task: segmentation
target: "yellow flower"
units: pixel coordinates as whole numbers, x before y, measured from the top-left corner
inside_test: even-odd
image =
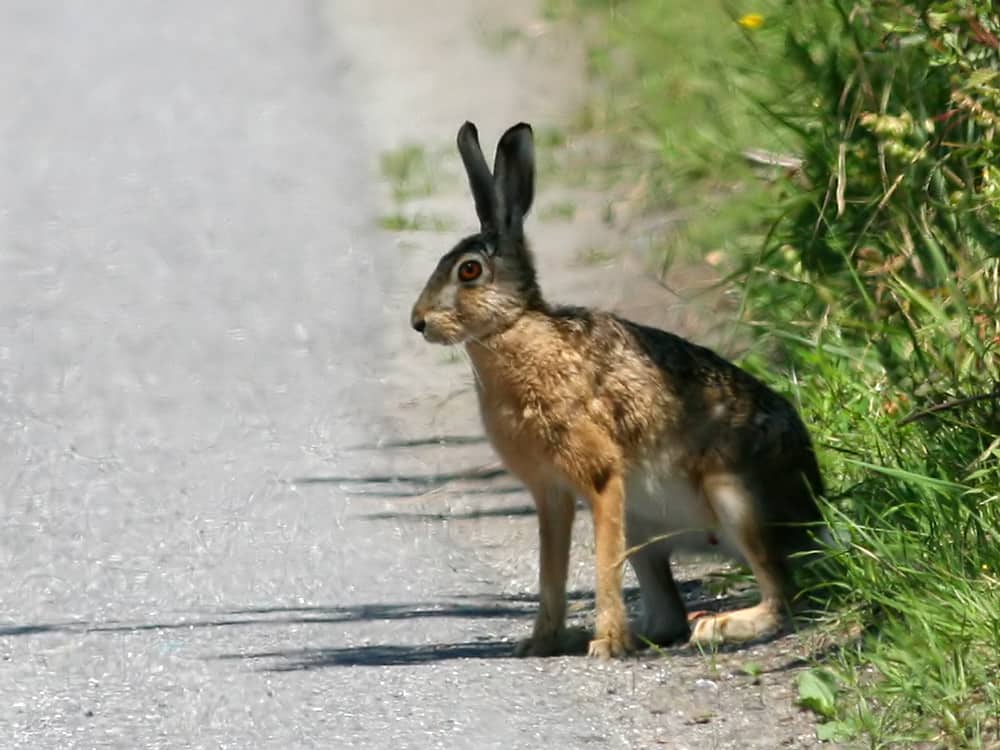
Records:
[[[749,30],[754,30],[760,28],[763,24],[765,19],[763,15],[756,13],[750,13],[741,17],[738,21],[739,25]]]

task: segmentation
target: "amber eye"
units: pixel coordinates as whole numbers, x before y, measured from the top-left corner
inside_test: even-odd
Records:
[[[476,280],[481,276],[483,269],[481,263],[475,260],[467,260],[460,265],[458,271],[458,279],[464,282],[470,282]]]

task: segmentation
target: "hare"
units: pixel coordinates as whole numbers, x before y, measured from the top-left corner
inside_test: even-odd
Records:
[[[412,309],[411,324],[430,343],[465,346],[474,371],[481,416],[489,440],[507,468],[528,488],[536,505],[540,540],[540,605],[531,636],[517,645],[516,654],[541,656],[566,652],[569,638],[565,629],[566,589],[571,533],[577,498],[585,500],[592,512],[596,547],[596,623],[588,654],[601,659],[633,651],[636,638],[664,645],[688,638],[695,644],[735,643],[773,634],[781,628],[790,586],[789,554],[811,545],[809,526],[821,520],[815,497],[824,490],[809,434],[790,402],[714,352],[678,337],[598,310],[551,306],[543,297],[523,226],[535,193],[532,127],[524,122],[510,127],[499,141],[492,174],[481,150],[476,127],[467,121],[458,132],[457,144],[468,178],[481,228],[442,257]],[[689,621],[670,568],[670,553],[681,547],[718,550],[749,563],[762,595],[758,605]],[[631,629],[626,620],[622,567],[627,555],[640,584],[641,616]]]

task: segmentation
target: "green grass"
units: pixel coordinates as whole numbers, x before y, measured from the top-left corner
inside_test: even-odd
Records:
[[[443,217],[419,213],[411,215],[400,212],[394,212],[378,217],[378,226],[385,230],[394,232],[417,231],[430,231],[441,232],[448,231],[454,228],[454,223]]]
[[[701,255],[716,249],[729,254],[742,253],[760,241],[766,231],[768,198],[755,179],[760,170],[743,157],[744,150],[756,147],[783,154],[791,149],[791,139],[746,105],[745,92],[772,93],[777,84],[746,52],[758,48],[777,50],[782,43],[768,22],[752,33],[737,24],[741,9],[716,2],[699,3],[688,0],[577,0],[591,19],[595,13],[604,18],[589,54],[589,68],[603,94],[592,103],[585,121],[603,130],[617,146],[618,178],[643,184],[648,209],[673,211],[683,229],[663,239],[670,252],[681,257]],[[776,0],[743,4],[768,16]],[[730,63],[739,56],[738,66]]]
[[[549,204],[541,207],[538,212],[538,216],[541,221],[571,221],[574,217],[576,213],[576,204],[570,201],[563,201]]]
[[[743,364],[792,397],[813,429],[830,489],[826,512],[844,545],[819,564],[812,593],[825,602],[824,628],[854,635],[799,683],[801,701],[821,718],[820,736],[875,747],[991,747],[1000,744],[1000,294],[1000,19],[986,0],[947,0],[909,3],[898,0],[772,0],[704,3],[691,0],[548,0],[546,14],[580,12],[592,35],[591,68],[602,91],[588,118],[618,146],[613,170],[621,181],[646,185],[647,208],[682,217],[660,246],[662,258],[721,257],[742,297],[741,318],[757,339]],[[753,165],[743,154],[751,148],[802,158],[799,170]]]
[[[598,247],[586,247],[576,253],[576,262],[582,266],[601,266],[611,264],[615,259],[617,255],[606,249]]]
[[[827,599],[826,624],[833,631],[855,630],[864,634],[828,659],[824,667],[835,697],[817,713],[831,725],[823,731],[827,737],[865,739],[873,747],[910,747],[920,741],[936,740],[949,747],[988,746],[987,739],[997,740],[1000,692],[997,687],[997,665],[1000,661],[1000,495],[1000,415],[995,404],[979,402],[902,423],[912,411],[912,399],[893,387],[875,358],[856,351],[845,354],[840,336],[825,330],[811,347],[795,349],[798,386],[792,391],[818,439],[833,497],[828,507],[830,522],[846,546],[822,563],[815,593]],[[762,373],[774,371],[771,358],[758,356],[745,363]]]
[[[491,26],[484,28],[481,32],[481,38],[485,47],[492,52],[497,53],[501,53],[506,51],[514,44],[524,39],[524,34],[519,28],[511,26],[505,26],[495,27]]]
[[[462,350],[457,347],[449,347],[439,354],[438,358],[441,364],[449,365],[462,364],[465,360],[462,354]]]
[[[434,192],[435,181],[439,176],[434,168],[432,160],[424,147],[418,144],[408,144],[384,153],[380,157],[380,168],[382,176],[390,185],[393,198],[397,203],[415,198],[428,196]]]
[[[382,153],[380,160],[380,170],[383,178],[389,185],[393,207],[392,211],[377,218],[377,225],[384,230],[395,232],[422,231],[447,231],[454,228],[454,223],[445,217],[412,210],[408,207],[415,200],[432,195],[445,176],[439,165],[441,160],[435,160],[425,147],[418,144],[407,144],[396,149]]]

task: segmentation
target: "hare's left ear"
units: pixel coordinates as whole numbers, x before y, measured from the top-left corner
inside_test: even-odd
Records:
[[[495,232],[498,227],[497,198],[493,179],[479,143],[477,130],[474,124],[467,121],[458,131],[457,144],[469,181],[471,191],[473,195],[477,214],[480,220],[482,233]]]
[[[502,136],[498,145],[494,165],[493,177],[498,199],[497,215],[501,231],[520,235],[523,229],[523,221],[530,210],[533,201],[535,168],[532,129],[530,125],[522,122],[509,128]]]

